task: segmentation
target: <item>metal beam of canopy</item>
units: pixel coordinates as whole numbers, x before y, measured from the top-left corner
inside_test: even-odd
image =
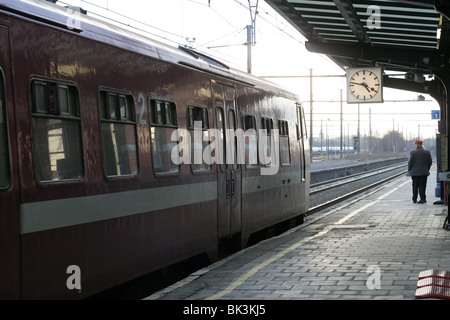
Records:
[[[308,40],[307,49],[313,52],[322,53],[327,55],[342,68],[350,66],[356,62],[367,63],[383,63],[386,69],[401,70],[400,66],[404,65],[404,70],[415,67],[421,71],[434,68],[441,68],[443,59],[436,64],[435,52],[438,42],[436,35],[440,16],[440,12],[436,11],[434,0],[422,1],[358,0],[326,0],[322,1],[304,0],[265,0],[269,4],[300,32]],[[449,7],[448,0],[436,0],[438,6],[443,10]],[[380,26],[370,25],[374,18],[380,19]],[[379,17],[374,14],[373,7],[379,10]]]

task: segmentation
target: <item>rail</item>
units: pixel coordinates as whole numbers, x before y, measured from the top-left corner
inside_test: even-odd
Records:
[[[352,174],[369,172],[371,170],[379,169],[387,166],[402,163],[407,163],[407,158],[402,157],[398,158],[394,158],[378,160],[374,160],[369,162],[357,163],[345,166],[336,167],[332,168],[327,168],[316,170],[311,171],[310,181],[311,185],[319,183],[325,180],[328,180],[336,178],[343,178],[348,176]]]
[[[363,172],[357,173],[344,177],[332,179],[314,184],[310,186],[311,189],[310,194],[312,194],[324,191],[360,180],[364,179],[386,172],[394,170],[405,167],[405,163],[400,164],[395,164]],[[318,188],[323,185],[325,187]]]
[[[304,217],[309,216],[315,213],[333,205],[354,196],[373,188],[405,174],[408,170],[404,170],[381,180],[358,189],[352,191],[328,201],[313,207],[308,210],[304,215]]]

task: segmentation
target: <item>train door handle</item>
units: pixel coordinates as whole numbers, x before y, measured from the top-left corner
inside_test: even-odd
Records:
[[[231,184],[231,197],[234,197],[235,193],[235,179],[232,179]]]
[[[230,179],[227,179],[226,184],[226,197],[229,198],[230,196]]]

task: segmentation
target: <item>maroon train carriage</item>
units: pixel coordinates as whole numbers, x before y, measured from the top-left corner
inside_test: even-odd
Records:
[[[219,243],[232,237],[241,248],[247,245],[251,236],[272,225],[300,217],[309,208],[309,152],[303,111],[295,96],[261,79],[229,68],[213,59],[184,48],[174,48],[83,15],[74,17],[71,11],[48,2],[35,0],[0,0],[0,297],[12,299],[83,298],[142,275],[203,253],[213,261],[219,257]],[[275,174],[262,174],[264,169],[270,170],[263,158],[268,155],[258,150],[257,162],[250,160],[250,150],[256,150],[250,139],[259,140],[261,129],[273,136],[279,133],[279,149],[267,154],[279,153],[280,164]],[[232,163],[211,163],[212,158],[236,151]],[[201,162],[177,164],[176,155],[181,158],[193,155],[203,154]],[[243,143],[229,133],[239,129],[248,134]],[[239,146],[243,144],[247,163],[237,162]],[[214,140],[217,146],[214,152],[203,152]]]

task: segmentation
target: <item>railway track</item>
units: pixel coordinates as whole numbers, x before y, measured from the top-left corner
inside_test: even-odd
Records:
[[[379,168],[349,175],[345,177],[341,177],[333,179],[323,181],[310,185],[310,190],[311,188],[310,195],[315,193],[323,191],[321,190],[330,189],[342,185],[356,181],[382,173],[394,170],[401,168],[405,168],[406,164],[402,163],[398,164],[389,165]]]
[[[365,172],[352,175],[345,177],[325,181],[311,185],[310,198],[310,208],[304,216],[306,217],[344,200],[371,189],[407,173],[407,166],[406,162],[401,164],[395,164]]]

